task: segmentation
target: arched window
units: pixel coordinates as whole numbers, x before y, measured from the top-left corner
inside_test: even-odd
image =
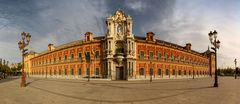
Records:
[[[188,74],[187,73],[185,69],[184,71],[184,75]]]
[[[173,75],[175,75],[175,69],[173,69],[172,74]]]
[[[81,75],[81,68],[79,68],[78,71],[78,75]]]
[[[144,68],[140,68],[139,73],[140,75],[144,75]]]
[[[50,70],[50,74],[52,77],[52,70]]]
[[[168,75],[169,75],[169,70],[167,68],[165,74]]]
[[[158,75],[161,75],[162,72],[161,69],[158,69]]]
[[[178,70],[178,74],[181,75],[182,73],[182,71],[180,70]]]
[[[71,75],[74,75],[74,69],[71,69]]]
[[[64,69],[64,74],[67,75],[67,69]]]
[[[61,75],[61,69],[59,69],[59,75]]]

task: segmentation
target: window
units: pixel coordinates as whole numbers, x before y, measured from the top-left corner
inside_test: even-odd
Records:
[[[56,70],[54,70],[54,75],[56,75]]]
[[[150,40],[153,41],[153,36],[150,36]]]
[[[132,48],[134,51],[134,46],[132,41]]]
[[[169,71],[170,70],[166,69],[166,73],[164,74],[169,75]]]
[[[161,75],[162,71],[161,73],[161,69],[158,69],[158,75]]]
[[[52,70],[50,70],[50,74],[52,77]]]
[[[71,69],[71,75],[74,75],[74,69]]]
[[[85,57],[87,62],[90,62],[91,59],[90,52],[85,52]]]
[[[51,58],[49,63],[51,64]]]
[[[64,69],[64,74],[67,75],[67,69]]]
[[[118,25],[117,30],[118,33],[122,32],[123,28],[121,25]]]
[[[178,70],[178,74],[181,75],[182,71],[181,73],[181,70]]]
[[[109,49],[111,49],[111,41],[109,41]]]
[[[144,68],[140,68],[139,73],[140,75],[144,75]]]
[[[158,60],[161,60],[161,53],[158,53]]]
[[[191,71],[189,69],[189,75],[191,75]]]
[[[169,55],[165,54],[165,60],[168,60],[168,56]]]
[[[116,48],[116,53],[124,53],[124,48]]]
[[[188,74],[187,73],[185,69],[184,71],[184,75]]]
[[[61,62],[61,57],[59,57],[59,62]]]
[[[95,76],[96,74],[98,77],[99,73],[99,68],[96,68]]]
[[[95,54],[95,58],[97,59],[101,58],[100,57],[99,51],[96,51]]]
[[[90,41],[90,37],[88,35],[87,37],[87,41]]]
[[[61,75],[61,69],[59,69],[59,75]]]
[[[74,54],[71,54],[71,60],[75,59],[74,58]]]
[[[54,63],[56,63],[56,58],[54,58]]]
[[[140,59],[142,59],[143,61],[144,57],[144,51],[140,51]]]
[[[82,54],[80,53],[78,53],[78,56],[79,60],[82,60]]]
[[[79,68],[78,71],[78,75],[79,75],[83,74],[81,72],[81,68]]]
[[[175,69],[173,69],[172,74],[173,75],[175,75]]]
[[[172,55],[172,61],[176,60],[175,59],[174,55]]]
[[[150,71],[150,75],[153,75],[153,69],[151,67]]]
[[[153,56],[153,52],[150,52],[149,54],[149,58],[151,61],[154,57]]]
[[[65,55],[64,58],[65,62],[67,59],[67,55]]]

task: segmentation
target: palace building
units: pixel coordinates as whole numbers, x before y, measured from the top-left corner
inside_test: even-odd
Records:
[[[84,40],[78,40],[58,46],[54,46],[54,44],[48,44],[48,49],[40,53],[36,53],[32,52],[25,56],[25,69],[28,75],[36,77],[59,78],[80,79],[89,78],[95,78],[115,80],[147,79],[153,78],[154,79],[185,78],[200,77],[207,77],[214,73],[215,65],[215,53],[208,51],[202,53],[191,50],[192,44],[187,42],[186,46],[182,46],[161,40],[155,38],[155,33],[151,32],[146,32],[146,37],[142,37],[134,35],[132,30],[133,24],[132,16],[126,16],[122,10],[117,10],[113,16],[109,16],[106,20],[107,31],[105,36],[94,37],[94,34],[86,31]]]

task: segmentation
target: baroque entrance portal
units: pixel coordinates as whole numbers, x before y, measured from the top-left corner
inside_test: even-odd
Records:
[[[110,75],[112,80],[128,80],[129,76],[128,71],[133,70],[131,71],[135,70],[136,54],[135,48],[136,46],[134,39],[134,35],[132,32],[132,19],[130,16],[126,16],[122,10],[117,10],[115,14],[111,16],[108,17],[106,23],[107,27],[107,31],[105,40],[103,46],[104,44],[105,49],[104,53],[106,56],[105,60],[106,66],[105,66],[108,71],[108,75]]]
[[[124,68],[122,67],[116,67],[116,80],[124,80]]]

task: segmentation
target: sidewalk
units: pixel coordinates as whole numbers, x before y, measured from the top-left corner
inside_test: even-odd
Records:
[[[151,83],[148,81],[112,81],[96,80],[88,82],[83,80],[54,79],[36,79],[38,78],[30,79],[28,77],[28,86],[25,88],[20,88],[20,79],[16,80],[9,81],[4,83],[0,83],[1,94],[0,95],[1,103],[6,104],[47,104],[112,104],[158,104],[156,103],[167,104],[238,104],[240,100],[240,79],[235,80],[233,77],[221,77],[219,80],[219,88],[212,88],[214,78],[193,79],[159,80],[155,80]]]

